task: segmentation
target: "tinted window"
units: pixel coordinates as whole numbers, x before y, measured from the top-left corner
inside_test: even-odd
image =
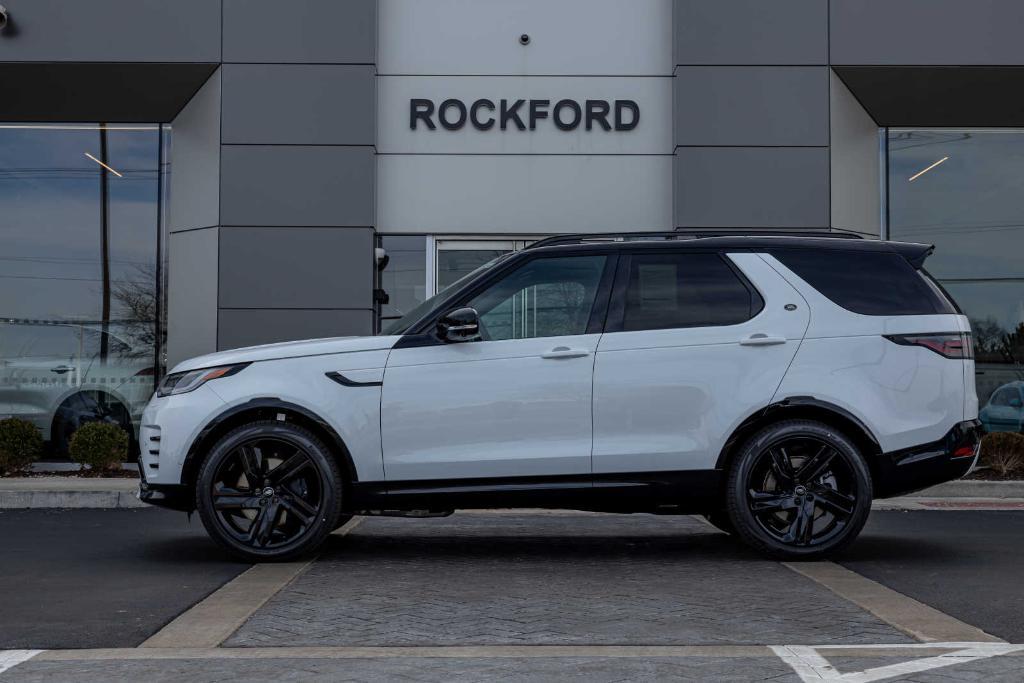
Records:
[[[762,307],[760,297],[751,291],[718,254],[684,253],[658,253],[631,256],[627,258],[625,296],[621,329],[628,331],[738,324],[749,319]]]
[[[797,275],[835,303],[850,311],[867,315],[924,315],[955,312],[951,305],[898,253],[825,250],[780,250],[773,252],[774,256]]]
[[[597,294],[606,260],[606,256],[577,256],[533,259],[492,285],[467,303],[480,313],[482,339],[488,341],[585,334]]]
[[[1016,402],[1019,406],[1020,397],[1016,389],[1004,388],[994,394],[991,400],[992,405],[997,406],[1013,406]]]

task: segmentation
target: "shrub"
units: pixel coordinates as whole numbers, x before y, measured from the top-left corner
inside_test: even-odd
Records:
[[[81,464],[90,466],[92,470],[100,472],[118,469],[128,456],[129,439],[127,433],[117,425],[101,422],[90,422],[79,428],[72,437],[69,447],[69,454],[72,460]]]
[[[0,475],[18,474],[27,470],[33,461],[38,459],[42,448],[43,442],[40,432],[32,423],[18,418],[0,419]]]
[[[1010,432],[994,432],[984,436],[981,443],[980,460],[980,465],[988,468],[995,473],[1002,477],[1015,476],[1024,476],[1024,438],[1021,434]]]

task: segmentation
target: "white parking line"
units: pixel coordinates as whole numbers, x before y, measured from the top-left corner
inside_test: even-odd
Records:
[[[5,671],[40,654],[43,650],[0,650],[0,674]]]
[[[826,647],[800,646],[771,646],[772,651],[791,667],[804,683],[812,683],[823,680],[847,683],[871,683],[889,678],[922,672],[983,659],[1024,651],[1024,645],[982,642],[978,643],[931,643],[915,645],[834,646]],[[835,650],[843,652],[843,656],[857,656],[860,647],[877,648],[916,648],[932,649],[939,647],[950,647],[951,651],[943,654],[910,660],[854,672],[841,673],[821,654],[821,650]]]

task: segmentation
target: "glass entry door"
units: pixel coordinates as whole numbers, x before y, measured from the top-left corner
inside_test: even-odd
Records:
[[[428,295],[432,295],[444,289],[482,265],[503,254],[522,249],[535,240],[523,240],[449,239],[434,239],[433,262],[432,267],[428,268],[428,274],[433,276],[428,288]]]

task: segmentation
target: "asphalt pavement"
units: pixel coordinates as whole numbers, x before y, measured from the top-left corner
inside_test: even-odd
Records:
[[[197,516],[188,521],[184,513],[150,509],[104,510],[24,510],[0,511],[0,649],[48,648],[133,647],[250,566],[234,561],[209,541]]]
[[[877,512],[872,514],[859,540],[835,560],[853,571],[1012,643],[1024,643],[1024,511],[939,511]]]

